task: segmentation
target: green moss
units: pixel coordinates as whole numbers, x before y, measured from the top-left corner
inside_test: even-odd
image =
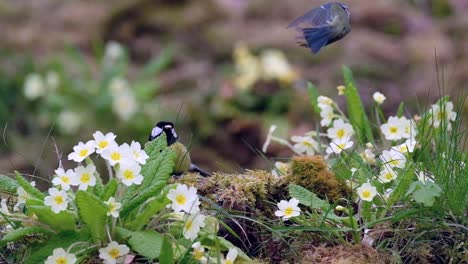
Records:
[[[346,184],[344,181],[336,178],[333,172],[329,170],[324,160],[321,156],[297,156],[292,158],[292,174],[287,176],[287,181],[301,186],[314,192],[318,196],[323,199],[327,199],[333,202],[341,198],[345,198],[349,197],[352,191]]]

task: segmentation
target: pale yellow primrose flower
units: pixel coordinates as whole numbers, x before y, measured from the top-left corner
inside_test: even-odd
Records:
[[[406,127],[406,123],[401,119],[395,116],[393,116],[388,119],[387,123],[381,125],[380,127],[381,131],[384,135],[387,140],[398,140],[404,138],[405,129]]]
[[[309,136],[292,136],[291,140],[297,144],[293,145],[294,150],[298,153],[305,153],[308,155],[314,155],[318,149],[319,143]]]
[[[75,146],[73,148],[74,152],[70,153],[68,156],[68,160],[72,160],[76,162],[81,162],[87,157],[93,153],[95,152],[95,144],[94,140],[91,140],[85,143],[81,142],[80,142]]]
[[[45,197],[44,202],[45,205],[51,207],[51,210],[56,214],[62,211],[67,209],[68,203],[69,202],[67,194],[64,190],[59,191],[58,189],[54,188],[49,188],[49,190],[48,191],[50,195]]]
[[[299,200],[295,198],[293,198],[288,201],[284,200],[282,200],[277,204],[279,210],[275,211],[275,215],[284,219],[282,220],[288,220],[289,218],[299,216],[301,211],[299,207],[298,206]]]
[[[92,164],[90,164],[85,167],[83,166],[78,166],[74,171],[74,176],[72,179],[72,185],[77,186],[79,186],[79,190],[85,190],[90,186],[95,186],[96,184],[96,175],[95,177],[96,167]]]
[[[360,198],[365,201],[372,201],[375,196],[377,193],[376,188],[369,183],[364,183],[364,184],[357,188],[356,190]]]
[[[452,102],[447,102],[446,104],[442,106],[438,104],[435,104],[431,106],[430,112],[432,115],[432,123],[435,128],[437,128],[443,123],[447,123],[447,129],[450,130],[451,126],[450,121],[455,121],[456,119],[457,113],[453,111],[454,106]]]
[[[70,253],[68,253],[62,248],[57,248],[53,250],[53,254],[47,258],[47,260],[43,263],[48,264],[72,264],[76,263],[77,259],[75,255]]]
[[[55,186],[60,185],[62,189],[66,191],[70,189],[70,185],[72,184],[72,179],[74,178],[75,174],[73,170],[69,169],[65,172],[65,170],[61,167],[56,170],[55,169],[56,177],[53,178],[52,183]]]
[[[202,214],[199,211],[191,214],[186,214],[184,218],[183,233],[184,237],[187,239],[192,240],[196,239],[201,228],[205,227],[205,220],[206,216]]]
[[[46,92],[44,81],[40,75],[36,73],[30,73],[26,78],[24,85],[24,94],[26,98],[30,100],[34,100],[44,95]]]
[[[382,170],[380,172],[379,176],[379,180],[384,183],[388,183],[397,178],[397,174],[392,168],[388,166],[384,166]]]
[[[267,80],[275,79],[288,84],[294,82],[297,78],[297,74],[295,73],[287,60],[285,54],[278,50],[271,49],[263,51],[260,57],[261,66],[263,71],[263,77]]]
[[[328,154],[332,154],[332,153],[336,154],[340,154],[343,150],[348,149],[352,147],[354,143],[349,137],[345,137],[347,138],[339,138],[335,139],[331,142],[330,143],[329,147],[327,147],[326,152]]]
[[[201,244],[200,242],[195,242],[192,246],[193,250],[192,254],[194,259],[199,261],[203,263],[205,263],[207,262],[207,258],[205,255],[205,249]]]
[[[273,176],[278,177],[288,174],[289,169],[290,171],[291,166],[289,163],[281,162],[275,162],[274,166],[275,166],[276,169],[273,169],[271,173],[272,173]]]
[[[200,203],[197,194],[197,189],[193,187],[188,188],[188,186],[184,184],[178,184],[176,189],[170,189],[167,195],[167,198],[172,201],[171,208],[176,212],[184,211],[188,213],[192,212],[194,209],[192,208],[198,208]]]
[[[108,201],[104,202],[108,207],[108,211],[107,213],[108,217],[110,215],[115,218],[118,218],[120,209],[122,205],[121,203],[116,202],[115,198],[114,197],[110,197]]]
[[[383,94],[379,92],[375,92],[373,95],[373,98],[376,103],[380,105],[386,100],[386,98]]]
[[[352,127],[349,123],[345,123],[342,119],[338,119],[334,121],[333,122],[333,127],[329,128],[327,131],[327,135],[330,139],[334,140],[338,139],[339,140],[347,138],[350,138],[354,133],[354,131]]]
[[[344,95],[346,87],[347,86],[342,85],[339,85],[338,87],[337,85],[338,95]]]
[[[226,256],[226,258],[227,259],[223,260],[223,264],[233,264],[236,259],[238,255],[238,253],[237,249],[234,248],[230,248]]]
[[[132,163],[134,162],[128,146],[128,144],[124,144],[120,146],[117,145],[111,146],[105,149],[101,154],[102,157],[108,161],[111,166],[115,166],[118,162],[120,164],[125,164]]]
[[[100,154],[106,149],[112,146],[116,146],[117,144],[115,141],[116,135],[110,132],[105,135],[100,131],[95,131],[97,132],[93,133],[93,137],[95,142],[96,149],[96,153]]]
[[[99,249],[99,258],[101,258],[102,259],[104,264],[116,264],[118,259],[126,255],[130,252],[129,248],[126,245],[122,244],[118,244],[117,242],[113,241],[109,243],[107,247]]]
[[[117,177],[121,180],[123,184],[127,186],[131,186],[132,184],[139,185],[140,185],[143,179],[143,177],[140,172],[141,172],[141,166],[137,163],[132,163],[128,164],[124,163],[123,164],[122,163],[117,171]]]
[[[404,168],[406,163],[406,157],[400,152],[394,149],[389,149],[391,150],[384,150],[380,156],[379,158],[383,163],[384,166],[395,167],[400,168]]]

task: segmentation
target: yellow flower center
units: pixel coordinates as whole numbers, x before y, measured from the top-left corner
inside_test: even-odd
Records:
[[[120,256],[120,252],[117,248],[113,248],[109,250],[109,254],[112,259],[116,259]]]
[[[304,141],[303,144],[308,147],[312,147],[314,145],[312,143],[308,141]]]
[[[203,251],[199,250],[194,250],[193,255],[194,259],[199,260],[203,257],[204,253]]]
[[[187,199],[186,198],[184,195],[177,195],[175,199],[177,203],[181,205],[185,204]]]
[[[232,260],[229,259],[224,262],[226,264],[233,264]]]
[[[134,174],[133,171],[127,169],[127,170],[124,171],[123,176],[125,179],[130,180],[134,178]]]
[[[83,157],[87,155],[88,154],[88,150],[87,149],[83,149],[79,151],[78,155],[81,157]]]
[[[367,199],[371,197],[371,192],[369,190],[365,190],[362,192],[362,196]]]
[[[98,145],[99,150],[100,149],[103,149],[109,145],[109,142],[105,140],[101,141],[100,141]]]
[[[70,184],[70,178],[67,176],[62,176],[61,178],[62,182],[66,184]]]
[[[90,181],[90,177],[91,178],[89,173],[83,173],[80,178],[80,181],[83,183],[88,183]]]
[[[64,202],[63,196],[59,195],[61,196],[55,196],[54,199],[55,203],[60,205],[61,204]]]
[[[292,207],[289,207],[285,209],[284,212],[285,216],[289,216],[293,214],[294,211]]]
[[[437,113],[437,117],[435,117],[439,120],[443,120],[445,118],[446,114],[444,110],[441,110]]]
[[[344,137],[346,133],[344,129],[340,128],[342,129],[339,129],[336,133],[337,138],[341,139],[342,138]]]
[[[393,160],[389,161],[389,164],[393,166],[395,166],[399,164],[399,161],[397,160]]]
[[[109,211],[111,212],[115,211],[116,208],[116,204],[114,203],[110,203],[109,206]]]
[[[384,179],[391,180],[392,180],[393,177],[391,173],[386,173],[384,177],[386,178]]]
[[[185,229],[188,231],[192,229],[193,225],[193,221],[189,220],[188,219],[185,223]]]
[[[337,145],[340,149],[344,149],[344,148],[346,144],[344,143],[339,144]]]
[[[55,262],[57,264],[67,264],[68,262],[66,258],[64,257],[58,257]]]
[[[398,127],[393,126],[389,128],[390,133],[394,134],[398,132]]]
[[[113,152],[110,156],[110,157],[112,160],[119,161],[121,158],[121,154],[118,152]]]

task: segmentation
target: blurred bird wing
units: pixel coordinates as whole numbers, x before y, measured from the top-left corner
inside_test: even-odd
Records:
[[[332,23],[336,19],[336,15],[333,15],[331,11],[331,5],[334,3],[328,3],[316,8],[312,9],[303,15],[297,18],[289,24],[287,28],[293,27],[297,29],[313,26],[314,27]]]

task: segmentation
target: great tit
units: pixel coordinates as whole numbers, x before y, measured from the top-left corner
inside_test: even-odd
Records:
[[[172,122],[162,121],[157,123],[155,127],[153,128],[149,137],[149,142],[160,136],[163,132],[166,134],[167,144],[169,146],[174,150],[176,154],[176,158],[174,172],[175,174],[179,175],[187,171],[191,171],[196,172],[203,176],[210,176],[212,174],[200,168],[191,162],[190,154],[189,153],[184,145],[178,141],[178,136],[174,128],[174,124]]]
[[[351,31],[350,20],[350,14],[348,6],[342,3],[336,2],[329,2],[317,8],[312,9],[303,15],[297,18],[288,25],[288,28],[293,28],[300,34],[296,38],[301,46],[308,47],[314,55],[319,52],[321,48],[339,40],[346,36]]]

